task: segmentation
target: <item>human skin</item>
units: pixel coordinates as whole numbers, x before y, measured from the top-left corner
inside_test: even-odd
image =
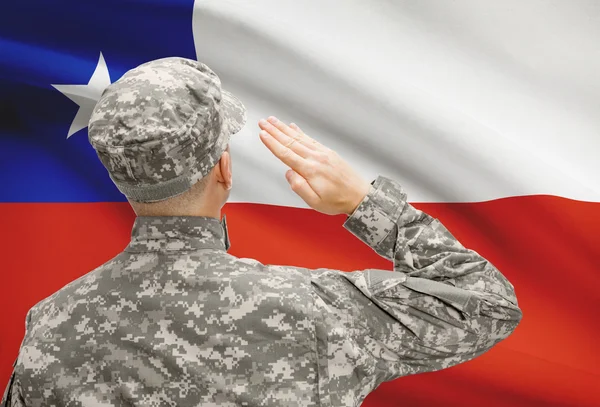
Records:
[[[260,139],[274,155],[290,168],[286,173],[286,177],[293,191],[298,195],[312,208],[322,213],[330,215],[343,214],[351,215],[370,190],[370,184],[366,181],[344,160],[333,150],[323,145],[306,134],[294,123],[289,126],[271,115],[267,120],[261,119],[258,124],[261,129],[259,133]]]

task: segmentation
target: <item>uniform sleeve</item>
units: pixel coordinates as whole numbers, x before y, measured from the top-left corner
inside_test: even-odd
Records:
[[[13,372],[12,372],[7,385],[4,391],[2,399],[0,401],[0,407],[26,407],[24,399],[19,382],[15,378],[15,367],[18,361],[18,355],[13,364]],[[30,322],[31,316],[31,309],[26,316],[25,323],[25,334],[23,339],[21,345],[22,346],[29,329]]]
[[[447,368],[472,359],[485,352],[512,333],[522,318],[512,284],[488,261],[475,251],[464,247],[438,220],[415,208],[406,201],[406,195],[399,183],[380,175],[372,184],[369,192],[343,226],[382,256],[394,262],[394,271],[371,269],[349,272],[326,269],[311,270],[311,281],[320,375],[321,394],[331,398],[330,402],[351,405],[361,400],[382,382],[408,375]]]

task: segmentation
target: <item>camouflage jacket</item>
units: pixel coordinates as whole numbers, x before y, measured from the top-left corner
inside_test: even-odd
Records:
[[[26,331],[3,402],[11,406],[358,406],[380,383],[407,375],[444,369],[477,357],[511,334],[522,318],[512,285],[491,263],[472,250],[463,247],[438,220],[408,204],[403,189],[397,182],[380,175],[371,185],[370,191],[343,226],[382,256],[394,263],[394,271],[369,269],[347,272],[332,269],[269,265],[228,254],[229,242],[225,220],[207,217],[136,217],[129,245],[114,258],[33,306],[26,316]]]

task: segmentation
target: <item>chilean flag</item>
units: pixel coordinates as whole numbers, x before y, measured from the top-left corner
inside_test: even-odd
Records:
[[[348,271],[393,266],[341,227],[346,216],[326,216],[311,209],[290,190],[284,175],[286,169],[259,140],[257,120],[272,115],[299,125],[305,132],[336,151],[371,182],[379,173],[401,182],[411,204],[437,218],[465,245],[491,261],[513,283],[524,318],[510,337],[477,359],[442,371],[403,377],[383,384],[365,399],[363,406],[525,407],[529,406],[600,406],[600,49],[600,5],[594,0],[415,1],[349,0],[339,1],[295,0],[171,0],[35,1],[3,3],[0,10],[0,212],[2,261],[0,279],[0,395],[7,382],[23,336],[26,312],[37,302],[118,254],[128,243],[135,214],[112,182],[87,139],[87,120],[102,90],[131,68],[150,60],[171,56],[195,58],[209,65],[248,109],[248,124],[230,142],[234,179],[230,201],[225,206],[233,256],[257,258],[261,263],[334,268]]]

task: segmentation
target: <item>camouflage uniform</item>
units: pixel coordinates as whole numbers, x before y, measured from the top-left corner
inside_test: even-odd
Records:
[[[440,370],[475,358],[511,334],[522,318],[512,284],[485,258],[461,245],[439,221],[409,204],[400,183],[379,175],[354,213],[345,220],[344,227],[394,265],[394,271],[370,269],[347,272],[325,268],[313,269],[263,264],[251,258],[238,258],[226,252],[230,246],[225,218],[181,216],[136,217],[129,245],[114,258],[35,305],[27,314],[25,335],[4,400],[11,406],[133,406],[356,406],[382,382],[411,374]]]

